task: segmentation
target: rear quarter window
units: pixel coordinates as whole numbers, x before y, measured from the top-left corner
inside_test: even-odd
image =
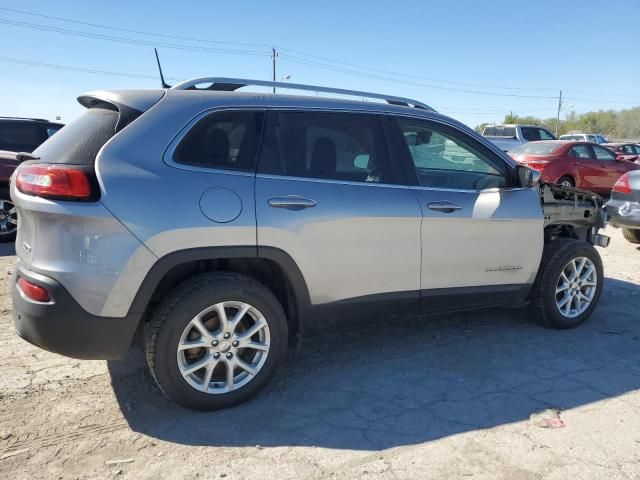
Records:
[[[174,150],[172,159],[175,163],[204,168],[245,171],[255,171],[258,150],[264,118],[264,112],[246,111],[224,111],[209,114],[197,122],[185,135]]]

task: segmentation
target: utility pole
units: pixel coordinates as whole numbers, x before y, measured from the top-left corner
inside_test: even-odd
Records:
[[[272,47],[272,79],[274,83],[276,80],[276,61],[277,53],[275,47]],[[273,93],[275,94],[276,92],[276,88],[274,84],[273,89]]]
[[[559,93],[558,104],[557,115],[555,133],[557,138],[558,135],[559,127],[559,125],[560,113],[562,105],[562,91],[561,89]]]

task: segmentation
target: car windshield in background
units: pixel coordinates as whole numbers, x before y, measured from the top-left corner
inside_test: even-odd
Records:
[[[529,155],[549,155],[559,147],[559,145],[555,143],[535,142],[524,144],[515,148],[509,152],[510,154]]]

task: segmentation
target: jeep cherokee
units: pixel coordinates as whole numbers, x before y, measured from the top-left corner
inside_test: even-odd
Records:
[[[250,398],[268,383],[290,350],[295,350],[303,333],[352,321],[371,321],[390,315],[527,304],[543,325],[564,329],[580,324],[594,311],[602,290],[603,268],[594,244],[606,246],[608,238],[597,233],[604,224],[602,201],[596,194],[538,182],[538,173],[518,164],[478,133],[414,100],[328,88],[233,79],[207,78],[184,82],[169,89],[94,92],[78,97],[86,112],[37,149],[12,178],[11,193],[20,218],[17,240],[18,261],[11,285],[17,334],[42,348],[79,359],[119,359],[127,352],[136,331],[142,331],[149,368],[162,392],[182,406],[205,410],[229,407]],[[383,102],[235,91],[250,84],[372,98]]]

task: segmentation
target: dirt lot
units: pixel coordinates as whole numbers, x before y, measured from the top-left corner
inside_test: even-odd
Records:
[[[134,351],[122,362],[79,361],[47,353],[17,338],[13,330],[7,279],[15,258],[6,245],[0,265],[0,478],[14,479],[103,478],[292,478],[503,478],[507,479],[640,478],[640,249],[624,241],[618,230],[608,229],[613,238],[610,248],[602,251],[607,279],[600,306],[587,324],[573,331],[550,331],[531,324],[521,310],[488,311],[426,319],[415,318],[365,329],[330,333],[306,341],[301,352],[258,399],[233,409],[207,414],[183,410],[164,399],[151,380],[140,351]],[[546,417],[555,428],[541,428]],[[540,417],[531,414],[553,409]]]

